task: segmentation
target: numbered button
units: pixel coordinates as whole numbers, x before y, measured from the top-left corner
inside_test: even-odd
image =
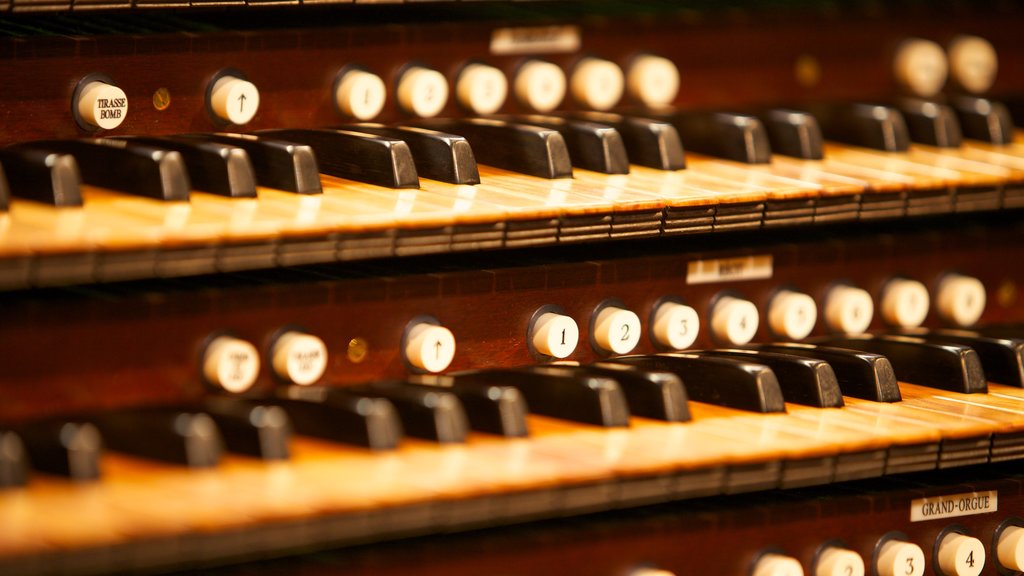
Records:
[[[897,278],[889,281],[884,287],[881,305],[883,319],[890,325],[902,328],[915,328],[921,325],[927,316],[930,304],[930,298],[926,287],[918,281],[901,278]]]
[[[439,114],[447,103],[448,95],[448,85],[445,76],[438,71],[418,66],[414,66],[405,71],[398,82],[398,103],[407,113],[424,118],[434,117]]]
[[[826,297],[824,312],[826,324],[831,331],[846,334],[861,334],[867,330],[873,318],[874,308],[872,297],[866,290],[848,285],[837,285],[830,289]]]
[[[921,548],[915,544],[899,540],[889,540],[882,545],[877,556],[876,569],[879,576],[922,576],[925,572],[925,557]]]
[[[1016,526],[1006,526],[999,534],[996,551],[999,564],[1006,569],[1016,571],[1024,571],[1024,527]]]
[[[829,546],[819,554],[815,570],[814,576],[865,576],[865,566],[862,557],[852,550],[835,546]]]
[[[984,544],[978,539],[964,534],[950,532],[944,536],[939,544],[937,559],[939,566],[946,576],[979,576],[984,568],[986,556]]]
[[[803,576],[804,572],[799,561],[792,557],[779,554],[765,554],[758,559],[751,573],[751,576]]]
[[[743,345],[749,343],[757,332],[759,321],[758,308],[751,302],[747,300],[730,296],[722,296],[716,302],[711,313],[711,328],[714,338],[719,342],[726,345]]]
[[[438,373],[448,368],[455,356],[456,346],[455,338],[452,332],[443,326],[426,322],[420,322],[408,328],[406,333],[404,355],[407,362],[417,369],[433,373]]]
[[[680,77],[678,69],[672,61],[666,58],[646,53],[635,58],[630,65],[627,76],[627,88],[630,96],[648,107],[660,107],[667,106],[673,103],[679,91]]]
[[[579,104],[591,109],[601,111],[610,109],[618,103],[622,96],[625,82],[621,68],[611,61],[598,58],[588,57],[579,62],[573,71],[570,82],[570,86],[573,97]]]
[[[598,311],[595,318],[593,331],[594,341],[600,350],[607,353],[625,354],[633,350],[640,341],[641,329],[640,320],[637,314],[629,310],[613,306],[605,306]]]
[[[946,80],[948,72],[948,65],[945,53],[941,47],[934,42],[922,39],[908,39],[901,43],[897,50],[894,62],[894,74],[898,82],[914,95],[925,98],[933,97],[940,91]]]
[[[942,279],[939,285],[936,300],[937,310],[942,318],[947,322],[960,327],[968,327],[974,325],[980,318],[984,311],[986,304],[986,292],[984,284],[976,278],[957,274],[949,274]]]
[[[252,83],[242,78],[231,75],[224,75],[215,80],[209,93],[209,106],[213,113],[220,121],[240,125],[248,123],[257,113],[260,103],[260,96],[257,87]]]
[[[343,74],[336,86],[335,95],[335,102],[338,109],[343,115],[361,120],[370,120],[376,117],[382,110],[386,102],[386,87],[384,81],[378,75],[362,70],[349,70]]]
[[[289,331],[278,337],[273,344],[271,349],[272,367],[276,375],[284,381],[300,385],[309,385],[318,381],[327,369],[328,353],[327,348],[323,340],[310,334],[296,331]]]
[[[477,114],[492,114],[498,111],[505,102],[508,91],[508,83],[503,72],[497,68],[487,65],[475,63],[467,66],[460,73],[456,83],[456,93],[459,103],[468,110]]]
[[[115,85],[100,81],[91,81],[83,84],[77,92],[74,107],[83,128],[108,130],[116,128],[126,119],[128,108],[128,100],[124,91]]]
[[[550,112],[559,106],[565,97],[567,83],[565,75],[561,68],[553,63],[537,60],[531,60],[522,65],[516,73],[513,86],[516,98],[522,105],[534,111],[541,112]]]
[[[241,393],[251,388],[256,381],[260,368],[259,353],[254,345],[244,340],[229,336],[218,336],[209,342],[204,352],[202,365],[204,377],[209,384],[233,393]]]
[[[817,308],[814,299],[806,294],[788,290],[782,290],[773,297],[769,307],[768,321],[772,331],[778,336],[789,339],[798,340],[805,338],[813,331],[817,318]]]
[[[960,86],[969,92],[978,94],[986,92],[993,85],[998,69],[997,53],[991,43],[981,37],[963,35],[955,37],[949,45],[948,56],[950,73],[954,81]]]
[[[680,350],[692,346],[698,335],[700,325],[699,316],[694,308],[675,302],[664,302],[657,307],[653,316],[652,335],[655,342],[662,347],[675,350]]]
[[[530,331],[531,335],[531,341],[535,350],[540,354],[560,359],[565,358],[573,353],[578,343],[579,337],[579,331],[577,323],[569,316],[552,312],[546,312],[535,319]]]

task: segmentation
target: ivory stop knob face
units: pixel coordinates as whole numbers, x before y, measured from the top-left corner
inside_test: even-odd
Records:
[[[447,80],[444,75],[436,70],[415,66],[405,71],[399,80],[397,96],[399,105],[408,113],[423,118],[434,117],[442,111],[448,100],[448,87]]]
[[[865,576],[865,566],[862,557],[857,553],[851,550],[834,546],[830,546],[821,552],[818,558],[814,576]]]
[[[766,554],[759,558],[752,571],[751,576],[803,576],[804,572],[800,563],[795,558],[779,554]]]
[[[968,327],[974,325],[980,318],[984,311],[986,304],[986,292],[984,284],[976,278],[957,274],[950,274],[943,278],[939,285],[936,300],[936,307],[939,314],[945,321],[960,327]]]
[[[75,108],[81,120],[90,127],[107,130],[116,128],[127,118],[128,106],[128,100],[124,91],[117,86],[100,81],[93,81],[87,83],[79,90],[75,104]]]
[[[640,341],[641,333],[641,327],[640,320],[637,314],[629,310],[612,306],[606,306],[597,313],[594,324],[593,332],[594,340],[599,348],[604,351],[616,354],[625,354],[633,350]]]
[[[770,327],[775,334],[788,339],[799,340],[808,336],[814,328],[817,318],[817,308],[814,299],[807,294],[786,290],[777,293],[769,305],[768,319]]]
[[[870,293],[863,289],[847,285],[837,285],[830,289],[826,297],[825,308],[825,320],[829,329],[835,332],[854,335],[864,333],[868,328],[873,318],[874,306]]]
[[[210,95],[210,108],[216,117],[222,121],[240,125],[248,123],[254,117],[258,110],[260,102],[259,89],[252,83],[236,76],[226,75],[215,80]]]
[[[1000,565],[1007,569],[1017,571],[1024,571],[1024,527],[1014,526],[1008,526],[1001,531],[997,544],[996,552],[998,561]]]
[[[627,89],[631,97],[648,107],[660,107],[667,106],[673,103],[679,91],[680,77],[678,69],[672,61],[666,58],[654,55],[646,54],[635,58],[629,67],[626,80]]]
[[[328,352],[325,343],[318,337],[298,331],[289,331],[277,338],[272,347],[271,354],[274,373],[283,380],[300,385],[307,385],[315,383],[323,376],[328,364]]]
[[[929,98],[938,94],[945,83],[948,72],[948,65],[945,53],[941,46],[932,41],[916,38],[912,38],[901,43],[897,49],[894,61],[894,73],[897,81],[907,90],[917,96],[924,98]]]
[[[879,576],[923,576],[925,572],[925,558],[923,550],[918,546],[910,542],[895,540],[891,540],[882,545],[877,558],[876,569]]]
[[[658,306],[653,317],[652,335],[657,344],[666,348],[678,350],[690,347],[695,341],[699,331],[700,323],[699,316],[694,308],[675,302],[665,302]]]
[[[615,106],[622,97],[625,82],[621,68],[613,62],[597,58],[589,57],[583,59],[573,70],[570,82],[570,88],[574,99],[580,104],[591,109],[601,111],[607,110]]]
[[[722,296],[715,304],[711,313],[711,329],[714,337],[720,342],[727,345],[743,345],[749,343],[757,332],[759,321],[758,308],[751,302],[747,300],[730,296]]]
[[[456,93],[459,103],[467,109],[477,114],[492,114],[498,111],[505,102],[508,91],[508,83],[503,72],[497,68],[488,65],[475,63],[467,66],[460,73],[456,83]]]
[[[361,120],[370,120],[376,117],[382,110],[386,102],[387,96],[385,83],[378,75],[362,70],[351,70],[346,72],[338,83],[335,93],[335,102],[341,114]]]
[[[251,388],[256,381],[260,368],[259,353],[255,346],[247,341],[229,336],[218,336],[209,343],[204,351],[202,367],[205,379],[212,385],[233,393],[241,393]]]
[[[517,72],[514,80],[513,87],[516,98],[524,106],[534,111],[541,112],[550,112],[559,106],[565,97],[567,83],[565,74],[560,67],[552,63],[536,60],[532,60],[522,65]]]
[[[541,315],[535,319],[532,329],[532,343],[535,350],[541,354],[561,359],[570,356],[577,346],[579,338],[579,331],[577,323],[570,316],[549,312]]]
[[[902,328],[915,328],[921,325],[927,316],[930,304],[930,300],[927,288],[920,282],[908,279],[899,278],[888,281],[883,290],[881,308],[883,319],[890,325]]]
[[[979,576],[984,568],[986,556],[984,544],[978,539],[964,534],[954,533],[949,533],[940,541],[937,559],[939,566],[947,576]]]
[[[950,73],[954,81],[967,91],[977,94],[987,92],[994,82],[998,71],[998,61],[997,54],[991,43],[981,37],[964,35],[955,37],[948,47],[948,56]]]
[[[406,361],[413,366],[425,371],[435,373],[446,370],[454,358],[456,347],[454,335],[449,329],[435,324],[419,323],[408,330],[404,352]]]

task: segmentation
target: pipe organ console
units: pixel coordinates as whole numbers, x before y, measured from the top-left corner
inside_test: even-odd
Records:
[[[431,2],[390,6],[292,1],[2,0],[0,22],[0,569],[3,574],[209,573],[686,576],[1007,576],[1024,573],[1024,294],[1024,131],[1023,5],[940,2],[863,3]]]

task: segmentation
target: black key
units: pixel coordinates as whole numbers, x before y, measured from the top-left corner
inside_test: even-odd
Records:
[[[177,151],[184,160],[193,187],[197,190],[233,198],[256,198],[256,178],[252,164],[246,151],[239,147],[225,144],[178,137],[123,137],[131,144],[137,144]]]
[[[237,397],[209,397],[204,401],[203,411],[215,421],[228,451],[256,457],[266,460],[283,460],[289,458],[289,444],[291,428],[288,416],[285,410],[279,406],[257,402]]]
[[[669,123],[652,119],[601,112],[576,112],[571,115],[573,118],[610,126],[616,130],[622,138],[630,163],[661,170],[678,170],[686,168],[685,153],[678,131]]]
[[[766,127],[769,138],[772,152],[778,154],[809,160],[819,160],[824,157],[822,132],[814,116],[805,112],[787,109],[774,109],[757,115]]]
[[[462,403],[471,428],[478,431],[510,437],[528,437],[528,428],[526,417],[528,410],[525,398],[519,390],[511,386],[468,386],[447,376],[430,376],[417,376],[415,382],[409,382],[409,386],[429,387],[434,389],[438,387],[457,396]]]
[[[912,141],[926,145],[952,148],[960,146],[962,142],[962,135],[960,125],[955,112],[950,106],[936,102],[919,99],[904,99],[899,104],[900,110],[904,117]]]
[[[482,387],[497,386],[514,386],[525,396],[530,412],[568,420],[609,427],[628,426],[630,412],[623,392],[617,382],[607,378],[579,375],[570,375],[557,371],[548,372],[540,367],[528,369],[502,369],[460,373],[451,376],[457,385]]]
[[[391,401],[397,411],[404,430],[408,435],[443,443],[457,443],[464,442],[469,430],[469,424],[464,408],[456,395],[439,387],[433,388],[408,384],[398,381],[383,381],[364,386],[346,387],[345,393],[362,395],[373,398],[385,398]],[[328,396],[336,393],[339,388],[327,388]]]
[[[286,386],[275,390],[276,397],[270,400],[285,409],[295,431],[299,434],[355,445],[376,450],[385,450],[397,447],[402,437],[402,426],[394,405],[388,400],[341,392],[329,394],[327,388],[319,386],[302,387],[298,386]]]
[[[325,174],[392,188],[417,188],[419,184],[415,164],[408,145],[401,140],[352,131],[327,129],[307,130],[271,130],[259,132],[259,136],[296,142],[310,146],[316,154],[320,171]]]
[[[1012,116],[1007,108],[1003,103],[979,97],[969,96],[959,96],[951,99],[951,104],[957,114],[964,137],[1000,145],[1013,143],[1014,131],[1014,124]]]
[[[818,359],[829,363],[844,395],[878,402],[898,402],[902,400],[895,373],[889,360],[884,356],[868,352],[801,343],[752,344],[748,348]]]
[[[838,104],[813,107],[811,111],[816,118],[826,139],[864,147],[893,152],[905,151],[909,148],[910,138],[905,120],[898,110],[887,106],[856,103],[858,104]]]
[[[40,149],[55,153],[70,154],[76,159],[83,182],[137,196],[167,201],[188,201],[191,186],[183,157],[176,151],[142,145],[132,145],[124,140],[98,138],[92,139],[33,142],[24,145],[33,149]],[[16,145],[14,149],[21,149],[22,145]]]
[[[219,461],[223,445],[221,436],[214,421],[209,415],[197,411],[162,408],[139,408],[101,414],[91,419],[100,431],[107,448],[141,457],[199,468],[215,466]]]
[[[689,399],[738,409],[764,413],[785,412],[784,398],[776,376],[770,368],[762,364],[731,358],[672,353],[644,356],[629,356],[616,358],[608,361],[630,365],[646,370],[665,371],[673,373],[680,377],[685,383]]]
[[[63,420],[49,420],[30,424],[19,428],[18,432],[21,437],[33,468],[48,473],[62,476],[79,481],[93,480],[100,477],[100,459],[103,443],[99,430],[92,423]]]
[[[366,123],[341,127],[342,129],[361,132],[403,140],[412,152],[418,174],[423,177],[450,183],[471,185],[480,183],[479,173],[472,147],[462,136],[411,126],[392,127],[379,124]]]
[[[555,116],[539,115],[526,115],[514,119],[521,123],[558,131],[566,142],[573,167],[609,174],[627,174],[629,170],[629,161],[622,137],[615,128],[607,125],[581,120],[571,120]]]
[[[979,356],[972,348],[955,344],[932,343],[920,338],[897,336],[867,336],[857,337],[828,337],[820,342],[830,346],[867,351],[886,356],[891,363],[899,380],[930,387],[962,393],[987,393],[987,381]]]
[[[817,359],[764,351],[729,349],[722,350],[700,351],[695,354],[712,357],[721,356],[743,359],[768,366],[776,375],[785,400],[789,402],[821,408],[840,407],[844,405],[842,394],[835,374],[828,363]]]
[[[20,437],[13,431],[0,429],[0,488],[23,486],[27,483],[29,463],[27,451]]]
[[[687,394],[682,380],[674,374],[661,371],[645,371],[625,364],[605,363],[598,363],[593,365],[579,366],[570,366],[554,365],[543,367],[547,373],[563,371],[569,374],[576,374],[613,379],[618,383],[625,395],[632,415],[674,422],[683,422],[691,420]]]
[[[469,142],[479,163],[528,175],[551,179],[572,177],[572,167],[569,151],[565,141],[559,131],[494,119],[471,119],[460,119],[421,120],[415,124],[426,128],[460,135]]]
[[[981,361],[985,374],[989,381],[1024,388],[1024,339],[991,337],[974,331],[962,330],[939,330],[935,331],[915,330],[907,334],[932,342],[946,342],[970,347],[977,353]]]
[[[248,153],[259,185],[299,194],[320,194],[322,191],[317,160],[312,148],[304,144],[247,134],[225,133],[187,135],[183,137],[216,142],[241,148]]]
[[[0,150],[0,162],[6,175],[12,196],[31,200],[59,207],[75,207],[83,205],[80,188],[81,179],[77,163],[73,156],[27,146],[15,149],[11,148]],[[6,209],[6,198],[3,193],[3,184],[0,182],[0,201]]]
[[[767,131],[759,119],[749,115],[721,112],[684,112],[661,118],[670,123],[676,128],[683,143],[688,150],[740,162],[756,164],[771,162],[771,148]]]

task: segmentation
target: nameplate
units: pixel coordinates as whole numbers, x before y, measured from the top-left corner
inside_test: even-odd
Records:
[[[918,499],[912,500],[910,514],[911,522],[948,518],[995,512],[998,510],[998,491],[984,491]]]
[[[687,274],[687,284],[703,284],[716,282],[739,281],[771,278],[773,273],[773,260],[771,255],[749,256],[708,260],[698,260],[689,262]]]
[[[490,53],[497,55],[512,55],[550,53],[569,53],[577,51],[580,46],[580,32],[578,26],[564,25],[506,28],[495,29],[491,34]]]

